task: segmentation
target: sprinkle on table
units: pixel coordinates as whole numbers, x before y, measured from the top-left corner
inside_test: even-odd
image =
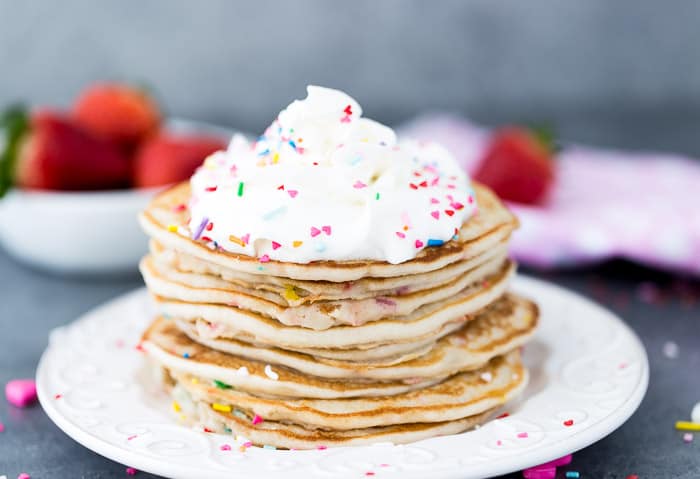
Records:
[[[577,471],[567,471],[565,475],[566,478],[569,479],[576,479],[580,478],[580,473]]]
[[[7,401],[14,406],[21,408],[26,407],[34,403],[37,399],[36,384],[34,380],[30,379],[16,379],[8,382],[5,387],[5,393]]]
[[[132,467],[127,467],[126,470],[126,474],[130,476],[132,476],[136,475],[138,471],[134,468]]]
[[[685,443],[689,443],[693,441],[694,436],[692,433],[688,432],[687,432],[683,434],[683,440]]]
[[[677,421],[675,424],[675,428],[679,430],[688,431],[700,431],[700,423],[698,423],[687,421]]]

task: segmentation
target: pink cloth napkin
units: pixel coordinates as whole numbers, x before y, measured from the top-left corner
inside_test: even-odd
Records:
[[[513,237],[512,251],[515,257],[524,264],[539,267],[552,267],[591,263],[614,257],[626,258],[645,264],[700,276],[700,162],[677,155],[661,153],[626,152],[571,145],[559,153],[556,184],[548,204],[542,207],[509,204],[523,224]],[[488,140],[489,132],[464,119],[448,115],[433,115],[418,118],[400,128],[401,133],[420,139],[440,142],[450,149],[468,171],[474,171]]]

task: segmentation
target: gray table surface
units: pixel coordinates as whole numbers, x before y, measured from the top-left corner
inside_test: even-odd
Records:
[[[625,478],[630,474],[638,474],[640,478],[671,478],[688,479],[700,477],[700,433],[692,444],[684,444],[673,426],[675,420],[687,418],[694,403],[700,400],[700,302],[700,284],[682,280],[624,263],[616,262],[599,268],[537,275],[590,296],[619,313],[641,337],[647,349],[651,364],[651,379],[648,393],[640,408],[627,423],[603,440],[575,454],[572,466],[560,471],[558,477],[564,477],[565,469],[578,470],[584,478]],[[33,377],[38,360],[47,343],[48,332],[54,327],[68,323],[87,310],[115,296],[141,286],[140,277],[103,279],[54,277],[19,265],[0,251],[0,385],[14,378]],[[106,459],[80,446],[56,427],[38,405],[25,409],[17,409],[0,399],[0,421],[5,424],[5,431],[0,434],[0,473],[14,479],[21,472],[27,472],[33,478],[126,478],[125,466]],[[650,281],[659,286],[661,296],[651,301],[639,294],[639,284]],[[676,359],[667,358],[662,351],[667,340],[678,343],[680,354]],[[137,477],[156,477],[140,472]],[[522,477],[512,473],[508,478]]]

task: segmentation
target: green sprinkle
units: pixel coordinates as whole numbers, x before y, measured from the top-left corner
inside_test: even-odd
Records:
[[[240,198],[241,197],[243,196],[244,188],[244,182],[239,182],[239,184],[237,194]]]
[[[380,194],[381,193],[377,192],[375,198],[377,200],[381,199],[380,198]]]
[[[234,388],[232,386],[218,380],[214,380],[214,382],[217,388],[222,389],[230,389]]]

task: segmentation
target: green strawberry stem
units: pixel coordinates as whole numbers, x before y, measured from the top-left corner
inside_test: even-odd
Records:
[[[22,139],[29,128],[29,120],[26,109],[18,104],[10,107],[0,115],[0,135],[5,136],[0,141],[0,198],[2,198],[13,185],[14,181],[14,171]]]
[[[556,134],[552,125],[548,124],[540,124],[531,126],[528,128],[536,140],[551,154],[557,153],[559,149],[556,139]]]

